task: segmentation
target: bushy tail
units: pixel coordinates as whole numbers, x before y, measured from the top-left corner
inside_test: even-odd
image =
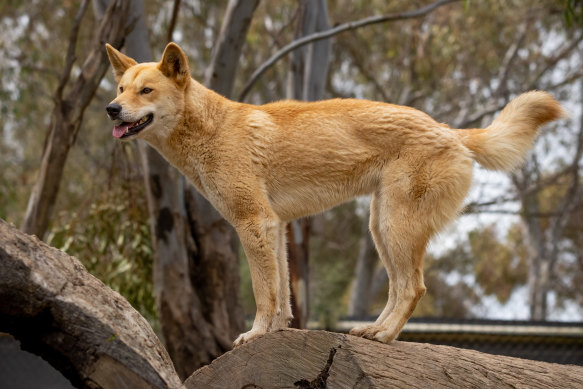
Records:
[[[490,126],[484,129],[473,129],[457,131],[461,138],[464,145],[474,153],[474,159],[486,169],[495,170],[510,171],[522,164],[527,153],[532,147],[538,128],[544,124],[568,115],[562,107],[549,93],[541,91],[531,91],[519,95],[508,104]]]

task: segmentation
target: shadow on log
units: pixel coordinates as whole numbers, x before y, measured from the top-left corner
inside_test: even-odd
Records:
[[[144,318],[122,297],[89,274],[79,261],[0,220],[0,330],[11,334],[20,341],[23,348],[46,359],[66,376],[78,388],[182,388],[186,389],[227,388],[427,388],[583,388],[583,367],[553,364],[492,355],[445,346],[400,342],[387,345],[348,335],[321,331],[287,330],[268,334],[227,353],[195,372],[185,383],[181,383],[166,352]]]
[[[88,273],[79,261],[0,220],[0,331],[8,332],[20,341],[23,348],[46,359],[78,388],[175,388],[181,385],[170,358],[147,322],[125,299]]]

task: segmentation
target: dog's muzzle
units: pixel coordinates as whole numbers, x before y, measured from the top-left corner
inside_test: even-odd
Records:
[[[113,120],[117,119],[120,114],[122,110],[122,106],[120,104],[116,103],[112,103],[108,105],[107,104],[106,110],[108,115],[111,120]]]

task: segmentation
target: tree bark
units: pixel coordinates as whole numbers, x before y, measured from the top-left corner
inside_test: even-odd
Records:
[[[75,61],[75,48],[78,30],[85,9],[89,1],[84,2],[81,7],[82,12],[77,15],[71,37],[64,72],[54,97],[55,105],[51,115],[51,119],[47,133],[38,175],[30,196],[21,230],[36,235],[42,238],[45,234],[59,189],[64,167],[70,149],[75,142],[83,118],[84,112],[94,95],[109,65],[104,48],[104,43],[108,42],[115,47],[119,47],[127,33],[126,21],[129,10],[129,2],[120,0],[112,0],[99,25],[94,42],[88,55],[82,65],[78,76],[74,81],[70,80],[72,68]],[[66,88],[67,93],[63,95]]]
[[[19,340],[23,348],[46,359],[78,388],[176,388],[181,384],[168,355],[147,322],[125,299],[88,273],[78,260],[57,249],[49,247],[35,237],[25,234],[0,219],[0,327],[0,331],[9,333]]]
[[[138,141],[146,188],[154,252],[153,279],[158,314],[164,343],[180,376],[184,379],[197,368],[209,362],[229,347],[228,335],[217,333],[220,340],[218,343],[209,324],[202,316],[203,304],[196,293],[190,275],[189,255],[197,250],[192,238],[182,194],[183,180],[178,171],[171,166],[157,151],[142,141]],[[149,42],[143,0],[133,0],[131,18],[136,21],[135,27],[127,38],[125,48],[128,55],[140,62],[149,62],[153,60]]]
[[[309,239],[311,227],[310,219],[294,220],[287,224],[286,233],[288,253],[288,263],[290,275],[290,295],[293,318],[290,324],[290,328],[306,328],[309,317]]]
[[[216,42],[210,66],[207,69],[205,76],[205,83],[207,87],[226,97],[230,97],[232,93],[236,72],[242,48],[245,42],[248,30],[255,10],[259,4],[259,0],[229,0],[219,35]]]
[[[244,331],[243,312],[239,296],[239,284],[238,240],[233,228],[214,208],[206,199],[181,177],[180,181],[175,181],[182,187],[168,190],[157,187],[166,196],[174,197],[175,206],[160,211],[157,232],[158,243],[165,244],[164,239],[179,239],[183,244],[172,244],[181,252],[177,255],[160,257],[160,275],[166,278],[159,281],[161,297],[161,317],[166,317],[168,331],[164,331],[169,351],[175,361],[180,377],[185,378],[197,367],[207,364],[232,347],[232,342],[238,334]],[[241,51],[255,9],[259,1],[230,0],[205,83],[211,89],[228,97],[232,88]],[[178,368],[178,360],[189,361],[188,368]],[[177,285],[185,285],[172,290],[173,279],[183,279]],[[188,302],[182,297],[190,288],[194,293],[187,292]],[[177,233],[181,236],[173,238],[169,236]],[[184,217],[175,216],[184,212]]]
[[[322,100],[329,66],[331,42],[328,38],[299,48],[292,53],[290,67],[288,74],[287,97],[291,99],[309,101]],[[287,240],[293,320],[289,325],[293,328],[305,328],[309,317],[309,240],[311,225],[311,220],[307,218],[291,222],[287,228]],[[298,19],[294,38],[299,39],[312,33],[326,30],[330,28],[328,17],[327,5],[324,0],[308,1],[303,0],[299,2]]]
[[[486,354],[475,351],[444,346],[395,341],[388,345],[349,335],[325,332],[288,329],[283,331],[268,334],[250,343],[237,348],[194,373],[185,383],[186,389],[203,388],[327,388],[485,388],[574,388],[583,386],[583,366],[561,365]]]

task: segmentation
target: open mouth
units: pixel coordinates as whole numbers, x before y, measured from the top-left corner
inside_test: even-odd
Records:
[[[112,135],[116,138],[123,139],[137,134],[141,131],[151,123],[153,119],[153,114],[149,114],[134,122],[122,122],[118,125],[115,125],[113,131]]]

